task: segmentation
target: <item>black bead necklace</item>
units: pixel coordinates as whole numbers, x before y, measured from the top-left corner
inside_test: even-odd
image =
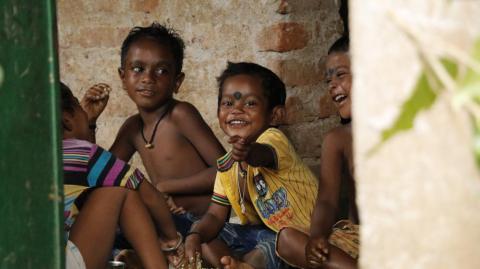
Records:
[[[161,121],[171,109],[171,104],[169,103],[166,108],[162,115],[160,116],[155,125],[151,136],[149,140],[147,142],[147,140],[144,133],[144,124],[142,119],[141,124],[142,122],[141,131],[141,135],[145,143],[145,148],[150,149],[154,148],[153,139],[154,141],[155,136],[158,126]]]

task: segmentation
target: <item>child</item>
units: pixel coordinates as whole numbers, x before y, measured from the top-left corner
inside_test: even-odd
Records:
[[[105,268],[107,261],[112,249],[116,229],[118,224],[137,252],[145,268],[168,268],[163,251],[169,251],[170,260],[177,264],[181,262],[182,252],[181,245],[182,237],[177,234],[164,200],[159,193],[146,181],[141,173],[88,140],[92,138],[92,130],[89,126],[89,118],[66,84],[60,83],[61,95],[63,138],[63,153],[65,205],[64,210],[65,220],[64,225],[67,243],[66,250],[66,260],[67,268]],[[100,114],[103,109],[101,104],[96,112]],[[94,103],[91,98],[87,98],[90,105]],[[157,234],[161,235],[160,239]]]
[[[352,134],[350,119],[351,119],[351,98],[350,94],[352,78],[350,69],[349,42],[348,37],[342,37],[333,44],[328,53],[326,65],[326,79],[331,97],[338,109],[343,122],[347,123],[330,131],[324,138],[322,149],[321,176],[317,201],[312,220],[310,239],[306,247],[306,258],[309,268],[356,268],[356,260],[358,256],[358,213],[355,201],[355,185],[353,175]],[[343,220],[334,225],[337,219],[347,218],[348,220]],[[342,203],[346,207],[342,210]]]
[[[211,205],[205,215],[193,225],[186,239],[186,253],[189,263],[195,263],[196,253],[200,251],[200,244],[211,240],[223,229],[220,236],[233,251],[234,258],[227,252],[217,255],[224,268],[281,268],[282,263],[275,253],[276,241],[278,251],[293,251],[296,242],[281,243],[282,233],[278,234],[281,229],[288,227],[307,231],[310,226],[310,217],[313,209],[317,191],[317,181],[312,173],[295,152],[294,148],[283,133],[275,127],[283,119],[286,94],[284,83],[271,71],[254,63],[230,63],[219,78],[218,118],[222,130],[230,137],[228,142],[232,145],[232,150],[217,161],[218,168]],[[241,225],[226,223],[231,207],[240,219]],[[208,261],[215,265],[220,262]]]
[[[172,212],[177,213],[174,217],[179,232],[186,233],[195,217],[203,214],[208,206],[214,180],[216,159],[226,152],[194,106],[188,103],[175,100],[172,95],[177,92],[185,77],[182,71],[184,52],[184,43],[176,33],[154,22],[150,27],[134,27],[122,44],[119,74],[124,89],[137,107],[139,113],[128,118],[119,131],[110,151],[124,161],[128,161],[137,150],[141,158],[153,185],[159,190],[173,197]]]

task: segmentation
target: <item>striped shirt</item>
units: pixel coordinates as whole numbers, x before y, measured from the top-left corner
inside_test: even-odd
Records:
[[[144,178],[143,174],[138,170],[131,167],[126,163],[100,147],[87,141],[72,139],[63,140],[63,159],[64,181],[64,216],[65,220],[64,225],[65,231],[68,233],[76,218],[88,192],[96,187],[103,187],[116,186],[125,187],[131,189],[137,189]]]
[[[275,128],[268,128],[255,142],[270,146],[276,154],[276,169],[248,166],[246,176],[248,193],[252,202],[245,202],[245,214],[241,209],[238,181],[239,171],[238,162],[232,161],[231,151],[217,161],[217,174],[214,187],[214,193],[212,197],[212,202],[222,205],[232,207],[242,224],[259,224],[263,223],[275,232],[284,227],[294,227],[308,233],[310,225],[311,216],[314,207],[318,189],[318,182],[313,174],[296,153],[292,145],[281,131]]]

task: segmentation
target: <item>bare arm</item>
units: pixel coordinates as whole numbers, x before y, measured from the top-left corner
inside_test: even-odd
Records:
[[[158,192],[149,182],[145,180],[141,184],[139,188],[139,192],[142,199],[154,221],[158,233],[163,236],[166,241],[171,240],[175,242],[177,238],[176,229],[172,218],[170,212],[164,199],[162,193]]]
[[[201,251],[200,245],[203,243],[208,242],[212,240],[216,237],[223,227],[226,221],[230,211],[230,206],[225,206],[214,203],[211,203],[206,214],[202,216],[202,217],[198,222],[194,223],[190,229],[190,231],[185,240],[185,253],[187,258],[196,257],[195,253]]]
[[[335,132],[331,132],[326,135],[323,143],[321,157],[322,155],[321,165],[319,187],[316,204],[312,217],[311,228],[311,237],[319,237],[328,238],[331,228],[334,223],[338,206],[338,202],[342,177],[342,168],[343,154],[341,137]]]
[[[132,141],[133,133],[134,130],[140,130],[136,126],[138,119],[139,115],[134,115],[126,120],[118,132],[114,142],[111,147],[109,151],[113,154],[118,158],[126,162],[128,162],[135,152],[136,150]]]
[[[172,113],[172,119],[184,137],[191,143],[205,163],[207,167],[197,173],[187,177],[161,181],[157,184],[157,188],[162,191],[167,193],[174,194],[203,193],[209,193],[212,191],[216,172],[216,160],[225,154],[224,149],[212,131],[203,119],[198,111],[190,103],[178,103]]]

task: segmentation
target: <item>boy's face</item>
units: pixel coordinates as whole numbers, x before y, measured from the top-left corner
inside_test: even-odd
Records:
[[[270,126],[272,112],[268,108],[268,101],[263,92],[260,79],[256,77],[248,75],[236,75],[225,80],[222,91],[222,96],[220,100],[218,116],[220,126],[225,133],[229,136],[239,136],[246,139],[248,143],[256,140],[260,134]]]
[[[174,58],[171,50],[154,40],[146,38],[143,38],[133,42],[128,50],[123,68],[119,68],[119,74],[124,88],[132,100],[136,103],[137,107],[147,110],[153,110],[166,103],[178,89],[183,81],[184,73],[176,74],[176,68]]]
[[[65,138],[74,138],[84,140],[88,140],[90,136],[90,131],[88,123],[88,118],[87,114],[80,105],[80,104],[77,98],[75,98],[75,102],[73,108],[73,113],[68,112],[64,111],[62,114],[64,127],[63,133]]]
[[[351,98],[350,94],[352,82],[352,78],[350,66],[350,62],[349,53],[335,52],[327,56],[326,67],[326,80],[328,87],[329,93],[340,114],[341,117],[347,119],[351,118]]]

